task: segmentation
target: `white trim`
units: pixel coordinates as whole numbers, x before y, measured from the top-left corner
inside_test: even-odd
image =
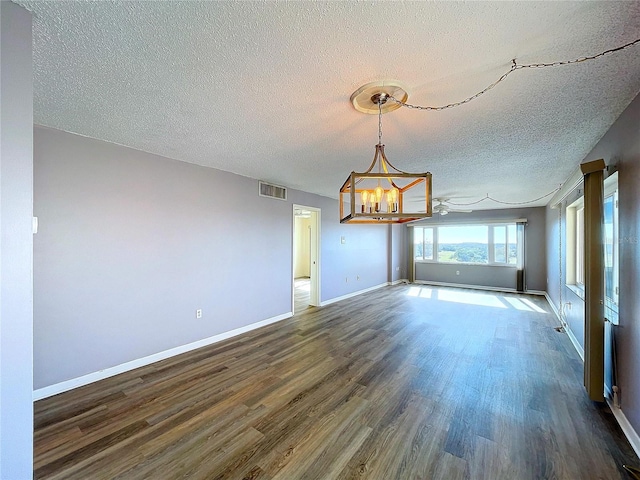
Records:
[[[573,345],[583,362],[584,362],[584,349],[579,343],[577,339],[571,329],[568,325],[565,325],[565,330],[569,338]]]
[[[310,247],[310,260],[312,264],[310,267],[310,291],[309,304],[313,306],[321,306],[321,213],[321,208],[303,205],[294,203],[292,206],[292,234],[291,257],[291,291],[291,307],[293,312],[295,309],[295,244],[296,239],[295,224],[295,213],[296,209],[303,209],[311,212],[312,236]],[[315,259],[315,267],[312,265]]]
[[[616,171],[604,179],[604,197],[607,197],[613,194],[618,188],[618,172]]]
[[[354,292],[338,297],[337,297],[321,302],[320,306],[325,306],[334,303],[366,293],[390,285],[389,281],[381,284],[361,290]]]
[[[583,284],[582,286],[574,284],[568,284],[564,285],[570,290],[577,296],[584,301],[585,299],[585,293]]]
[[[449,287],[491,291],[506,293],[512,293],[528,295],[533,295],[546,296],[545,292],[537,290],[528,290],[521,292],[516,289],[512,289],[504,287],[495,287],[452,283],[431,281],[419,280],[415,280],[413,284],[419,284]]]
[[[39,400],[64,392],[138,368],[162,360],[206,346],[216,343],[221,341],[279,321],[289,318],[293,316],[292,311],[276,316],[248,325],[184,345],[150,355],[112,367],[97,371],[89,374],[35,390],[33,392],[33,401]]]
[[[417,264],[428,264],[451,265],[458,265],[478,267],[494,267],[516,269],[519,267],[514,264],[507,264],[503,262],[474,263],[472,262],[453,262],[441,261],[429,259],[416,259],[413,261]]]
[[[528,223],[527,218],[519,218],[513,219],[509,218],[501,219],[491,219],[491,216],[487,219],[465,219],[459,216],[455,216],[455,221],[433,220],[434,217],[429,218],[412,222],[412,223],[406,227],[430,227],[453,226],[464,226],[487,225],[495,226],[522,223]]]
[[[545,296],[546,298],[546,292],[538,290],[527,290],[524,292],[522,293],[536,295],[541,296]]]
[[[608,386],[605,383],[605,399],[610,409],[617,421],[623,432],[636,454],[640,457],[640,437],[628,420],[621,409],[615,406],[611,400],[613,394]],[[563,325],[567,334],[573,345],[584,363],[584,351],[578,342],[575,336],[567,324],[563,322],[557,309],[547,293],[545,291],[545,296],[548,302],[555,314]]]
[[[636,454],[640,457],[640,437],[628,420],[621,409],[614,406],[608,397],[606,400],[613,414],[621,428],[626,437]]]
[[[556,306],[555,305],[546,291],[542,292],[551,308],[556,316],[560,322],[562,326],[566,326],[565,325],[561,318]]]
[[[453,283],[419,280],[415,280],[414,283],[416,284],[420,284],[449,287],[464,288],[479,290],[495,291],[499,292],[508,293],[519,293],[526,294],[531,292],[519,292],[515,289],[508,288],[473,285]]]
[[[556,306],[555,306],[547,292],[544,292],[544,296],[546,297],[548,303],[552,309],[555,315],[558,319],[560,323],[564,328],[566,333],[570,340],[583,362],[584,362],[584,349],[579,343],[573,332],[569,326],[568,323],[563,321]]]

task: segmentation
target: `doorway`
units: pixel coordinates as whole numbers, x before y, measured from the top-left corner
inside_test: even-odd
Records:
[[[293,255],[292,292],[292,310],[295,315],[310,306],[320,306],[320,287],[319,283],[320,273],[320,209],[313,207],[303,206],[293,204],[293,247],[292,251]]]

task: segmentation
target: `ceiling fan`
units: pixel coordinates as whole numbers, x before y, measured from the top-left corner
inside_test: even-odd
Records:
[[[445,203],[451,199],[443,198],[435,198],[433,199],[439,203],[432,208],[433,212],[442,215],[446,215],[449,213],[469,213],[473,211],[469,209],[458,209],[452,208]]]

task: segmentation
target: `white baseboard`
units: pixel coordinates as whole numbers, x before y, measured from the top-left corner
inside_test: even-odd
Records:
[[[561,316],[555,305],[552,301],[550,297],[547,292],[544,292],[544,295],[558,320],[565,330],[569,338],[573,345],[583,362],[584,362],[584,350],[578,341],[568,324],[568,323],[563,321]]]
[[[61,393],[141,367],[199,348],[204,347],[258,328],[292,317],[292,311],[223,333],[141,358],[79,377],[34,390],[32,400],[37,401]],[[320,306],[324,306],[390,285],[392,284],[388,282],[322,302]],[[405,281],[399,280],[393,284]]]
[[[519,292],[515,289],[510,288],[496,287],[473,285],[452,283],[432,281],[419,280],[415,280],[414,283],[428,285],[449,287],[471,289],[489,291],[493,291],[507,293],[531,293],[529,292]]]
[[[568,326],[569,325],[565,325],[565,330],[569,338],[573,345],[583,362],[584,362],[584,350],[583,348],[579,343],[577,339],[572,331]]]
[[[637,455],[640,457],[640,437],[628,420],[624,414],[622,409],[615,407],[608,397],[606,400],[613,414],[630,444]]]
[[[232,330],[184,345],[160,352],[112,367],[42,388],[34,390],[33,395],[33,401],[42,399],[92,383],[104,379],[162,360],[206,346],[216,343],[221,341],[279,321],[292,317],[292,312],[288,312],[283,314]]]
[[[350,298],[384,287],[391,284],[387,282],[378,285],[354,292],[338,297],[337,297],[321,302],[320,306],[324,306],[344,300]]]
[[[523,293],[528,294],[536,295],[541,296],[545,296],[548,300],[548,296],[546,292],[545,291],[535,290],[527,290]]]
[[[545,297],[548,303],[554,312],[556,316],[563,326],[562,320],[559,312],[547,292],[542,292]]]
[[[640,437],[628,420],[621,409],[615,406],[612,401],[613,393],[607,384],[605,384],[605,398],[608,405],[626,437],[636,454],[640,457]],[[545,296],[549,304],[562,325],[564,326],[568,336],[577,352],[583,361],[584,363],[584,351],[566,322],[563,322],[557,309],[547,293],[545,291]]]

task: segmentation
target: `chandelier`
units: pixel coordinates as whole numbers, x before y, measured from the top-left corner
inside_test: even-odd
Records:
[[[640,44],[640,38],[593,55],[548,63],[520,64],[512,58],[510,68],[496,80],[482,90],[460,101],[438,106],[422,106],[407,103],[408,94],[398,83],[386,81],[370,83],[359,88],[350,98],[357,111],[369,114],[378,114],[378,143],[375,147],[374,159],[368,170],[362,173],[352,172],[340,189],[340,223],[404,223],[432,216],[431,194],[431,172],[414,174],[405,172],[394,167],[386,157],[382,140],[382,114],[403,107],[425,111],[440,111],[464,105],[484,95],[502,82],[515,71],[533,69],[558,67],[596,60],[607,55],[616,53]]]
[[[393,166],[386,157],[382,140],[382,114],[400,108],[399,102],[386,102],[391,98],[401,97],[405,102],[408,94],[396,84],[385,82],[364,85],[350,97],[354,107],[359,111],[370,114],[378,114],[378,141],[371,166],[364,172],[352,172],[346,180],[340,190],[340,222],[360,224],[367,223],[395,223],[400,224],[430,217],[432,216],[432,184],[431,173],[408,173]]]

